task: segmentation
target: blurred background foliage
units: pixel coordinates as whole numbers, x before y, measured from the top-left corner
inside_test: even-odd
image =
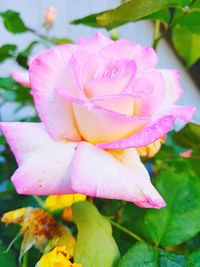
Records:
[[[200,266],[200,139],[200,125],[190,123],[178,132],[171,132],[158,154],[152,159],[142,158],[151,174],[153,183],[167,203],[167,207],[160,210],[147,210],[139,208],[128,202],[97,199],[92,200],[102,215],[95,210],[93,205],[87,205],[82,207],[74,206],[74,219],[79,231],[77,244],[79,248],[75,258],[87,263],[83,266],[109,266],[110,258],[115,257],[113,250],[116,241],[122,258],[116,260],[115,265],[120,267],[139,266],[157,267]],[[106,28],[113,39],[118,39],[117,27],[127,23],[143,20],[152,20],[155,28],[152,46],[156,49],[159,45],[159,41],[163,38],[167,38],[187,69],[198,62],[200,57],[200,0],[189,0],[131,0],[122,2],[117,8],[94,14],[71,21],[73,25],[81,24],[91,27]],[[29,44],[21,52],[15,44],[5,44],[0,47],[0,64],[10,58],[17,63],[26,71],[28,67],[28,61],[34,50],[38,45],[44,49],[60,44],[74,42],[67,36],[58,39],[50,33],[53,25],[47,25],[44,20],[45,35],[30,27],[22,19],[19,13],[12,10],[5,10],[0,16],[7,31],[13,34],[22,35],[26,32],[30,32],[35,36],[35,40]],[[17,167],[15,160],[3,136],[0,136],[0,182],[1,216],[6,212],[17,208],[30,206],[43,208],[44,197],[38,198],[32,196],[22,196],[17,194],[10,180],[11,175]],[[24,260],[20,264],[18,260],[22,237],[16,240],[6,254],[5,252],[11,241],[16,237],[20,227],[12,224],[8,228],[1,222],[0,227],[0,265],[9,267],[22,266],[34,267],[42,253],[33,247]],[[16,104],[16,112],[25,106],[34,107],[29,87],[24,87],[10,76],[0,78],[0,108],[9,102]],[[72,222],[63,221],[60,211],[54,212],[49,212],[60,222],[64,223],[76,234],[76,229]],[[31,116],[25,114],[22,121],[40,121],[34,111]],[[103,216],[106,216],[107,220],[113,227],[114,242],[110,235]],[[102,228],[94,222],[102,219]],[[104,258],[104,262],[94,262],[101,257]],[[92,236],[92,240],[87,238],[87,234]],[[86,216],[81,217],[83,212]]]

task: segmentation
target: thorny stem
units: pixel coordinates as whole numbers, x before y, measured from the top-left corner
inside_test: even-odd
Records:
[[[144,241],[143,239],[128,229],[114,221],[107,217],[106,218],[111,224],[112,225],[121,231],[125,233],[133,238],[138,241]]]

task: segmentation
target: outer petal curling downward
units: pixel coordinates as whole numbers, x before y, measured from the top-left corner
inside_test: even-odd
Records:
[[[1,123],[0,127],[8,142],[17,160],[19,167],[12,176],[12,181],[15,186],[18,193],[22,194],[41,195],[75,193],[71,188],[70,181],[71,172],[70,171],[70,166],[76,147],[76,143],[70,142],[56,142],[49,137],[45,130],[44,126],[40,123],[22,123],[19,122],[15,123]]]
[[[152,185],[147,171],[141,162],[137,153],[136,150],[132,149],[121,151],[112,151],[111,153],[101,150],[90,144],[85,142],[78,143],[76,154],[72,164],[72,186],[75,191],[88,195],[96,197],[125,200],[133,202],[140,207],[149,208],[160,208],[165,206],[165,202]]]

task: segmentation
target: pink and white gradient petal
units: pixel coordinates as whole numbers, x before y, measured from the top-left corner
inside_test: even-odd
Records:
[[[75,122],[72,110],[72,107],[70,102],[63,99],[58,95],[56,94],[55,89],[60,86],[64,88],[74,94],[78,93],[79,89],[73,75],[71,73],[68,63],[71,57],[72,52],[77,49],[77,46],[63,45],[40,54],[38,58],[36,58],[30,66],[29,72],[32,91],[36,108],[42,121],[47,129],[51,136],[56,140],[68,139],[73,141],[77,141],[82,140],[76,128]]]
[[[162,76],[159,71],[153,70],[148,70],[150,71],[146,71],[140,76],[138,78],[135,82],[132,87],[132,93],[135,97],[137,99],[135,102],[135,115],[140,116],[152,116],[152,115],[156,110],[163,102],[165,98],[164,81],[163,77]]]
[[[180,98],[183,92],[182,88],[180,86],[180,81],[179,83],[180,77],[180,72],[177,70],[160,70],[161,73],[164,79],[165,93],[165,102],[173,104],[174,103]]]
[[[124,200],[133,202],[137,205],[144,208],[161,208],[165,206],[165,202],[152,185],[147,171],[141,162],[137,153],[136,150],[132,149],[121,152],[115,156],[103,150],[101,150],[90,144],[85,142],[80,142],[77,147],[77,151],[72,166],[72,186],[75,191],[91,196],[95,197]]]
[[[86,83],[85,83],[84,87],[86,94],[89,98],[94,97],[106,95],[113,94],[121,93],[123,91],[128,87],[136,72],[136,65],[134,61],[130,60],[116,60],[118,61],[113,61],[110,63],[102,66],[98,68],[97,69],[93,76],[91,80]]]
[[[76,120],[77,126],[82,137],[87,141],[93,144],[102,143],[117,140],[133,134],[141,130],[149,121],[149,117],[144,117],[130,116],[109,110],[95,105],[88,101],[84,101],[76,98],[70,95],[64,90],[58,89],[58,93],[67,99],[73,102],[73,108]]]
[[[127,138],[126,138],[112,142],[102,143],[103,144],[98,144],[97,147],[105,149],[122,149],[142,147],[152,143],[169,132],[171,129],[173,125],[175,120],[174,116],[170,115],[168,116],[164,116],[148,124],[147,126],[137,133]]]
[[[97,52],[103,48],[104,47],[114,42],[109,38],[104,35],[100,32],[98,32],[89,39],[86,39],[82,37],[80,38],[78,43],[83,49],[87,50],[92,53]]]
[[[56,142],[52,139],[51,139],[42,123],[38,123],[6,122],[0,123],[0,127],[8,142],[17,160],[19,167],[12,176],[12,181],[18,193],[22,194],[41,195],[74,193],[71,187],[70,179],[71,175],[71,168],[70,168],[76,148],[77,144],[73,142]]]

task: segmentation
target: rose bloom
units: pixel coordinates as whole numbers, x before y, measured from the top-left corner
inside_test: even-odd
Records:
[[[78,44],[70,44],[58,46],[41,54],[31,63],[29,71],[32,93],[37,111],[42,123],[8,122],[1,123],[1,128],[16,158],[19,167],[11,178],[19,194],[48,195],[69,194],[78,193],[96,197],[130,201],[141,207],[150,208],[160,208],[166,205],[164,200],[151,184],[149,174],[141,162],[136,148],[148,145],[165,135],[172,127],[176,119],[187,122],[194,113],[194,107],[178,106],[174,104],[182,93],[179,83],[179,72],[175,70],[162,70],[155,68],[157,61],[157,56],[153,48],[143,48],[139,45],[125,40],[113,41],[99,33],[88,40],[81,38]]]

